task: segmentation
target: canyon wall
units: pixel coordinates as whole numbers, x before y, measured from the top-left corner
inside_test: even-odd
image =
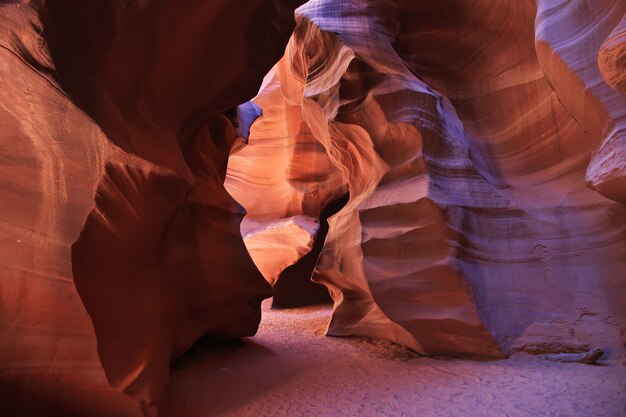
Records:
[[[0,334],[0,380],[3,411],[15,410],[23,415],[157,415],[155,404],[167,384],[170,362],[184,353],[200,337],[227,338],[254,335],[260,321],[260,301],[272,292],[247,252],[238,228],[244,211],[222,187],[231,145],[247,136],[250,124],[261,113],[252,103],[238,106],[254,96],[270,67],[279,59],[293,30],[296,2],[276,1],[147,2],[48,0],[0,7],[0,48],[1,200],[0,204],[2,299]]]
[[[251,219],[262,218],[268,228],[261,246],[252,233],[245,243],[271,283],[285,264],[291,264],[315,236],[315,228],[300,226],[296,245],[292,224],[285,219],[306,212],[314,219],[328,197],[346,188],[351,197],[345,207],[329,219],[330,228],[313,279],[327,286],[335,302],[328,335],[378,337],[406,345],[423,354],[504,356],[516,349],[542,353],[576,352],[595,347],[605,349],[605,358],[624,358],[620,333],[626,322],[626,236],[624,128],[626,97],[620,92],[625,2],[507,1],[345,1],[315,0],[296,10],[297,26],[284,56],[271,72],[255,101],[265,113],[252,127],[249,145],[231,158],[226,188],[245,206]],[[269,249],[288,241],[292,251],[288,256]],[[323,146],[330,163],[307,155]]]
[[[567,353],[602,348],[605,360],[623,359],[626,328],[626,166],[624,62],[625,1],[505,0],[312,0],[296,10],[299,1],[48,0],[0,2],[0,397],[4,409],[30,415],[121,416],[156,415],[159,398],[167,383],[170,364],[202,336],[217,339],[254,335],[260,319],[260,304],[285,277],[301,269],[327,288],[335,303],[328,335],[385,338],[427,355],[504,357],[517,350],[533,353]]]

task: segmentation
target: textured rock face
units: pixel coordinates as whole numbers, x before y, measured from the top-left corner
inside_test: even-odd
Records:
[[[308,182],[300,180],[310,195],[329,196],[329,190],[347,188],[351,198],[345,207],[329,220],[330,228],[314,278],[328,287],[336,303],[329,335],[364,335],[393,340],[426,354],[501,356],[531,338],[539,343],[543,329],[547,341],[566,327],[572,340],[594,347],[610,347],[614,358],[623,354],[619,333],[625,321],[626,216],[624,205],[624,117],[626,97],[619,92],[621,34],[626,3],[613,1],[585,2],[480,1],[356,2],[320,0],[307,3],[296,12],[298,24],[286,52],[255,101],[266,114],[252,127],[249,146],[232,158],[227,185],[253,218],[260,217],[268,224],[279,224],[285,217],[303,213],[303,198],[288,187],[293,164],[301,172],[320,166]],[[298,254],[268,256],[249,238],[247,243],[255,262],[271,266],[271,279]],[[332,165],[308,165],[298,141],[322,144]],[[258,159],[283,151],[274,179],[259,183],[257,174],[278,163]],[[271,184],[279,197],[252,202],[245,192]],[[286,226],[273,228],[263,247],[297,236]],[[303,228],[298,251],[303,251],[316,230]],[[343,186],[330,185],[327,178],[340,173]],[[321,203],[308,215],[314,218]]]
[[[283,59],[266,77],[260,92],[254,101],[263,111],[263,116],[252,125],[249,144],[231,154],[229,161],[225,187],[232,196],[247,209],[247,214],[242,225],[242,234],[252,257],[268,282],[274,284],[283,270],[311,250],[318,227],[317,220],[323,207],[347,191],[345,179],[332,163],[325,149],[303,121],[303,111],[300,104],[302,93],[290,85],[298,82],[284,77],[290,77],[288,59]]]
[[[227,338],[254,334],[260,318],[259,304],[287,275],[316,268],[312,279],[326,286],[335,302],[329,335],[374,337],[394,341],[424,354],[503,356],[515,350],[555,356],[559,360],[595,360],[601,347],[609,358],[623,357],[626,323],[626,163],[624,73],[624,1],[508,0],[365,1],[313,0],[297,10],[293,35],[295,1],[262,0],[108,1],[49,0],[0,2],[0,400],[23,415],[108,416],[155,415],[158,398],[167,382],[170,361],[185,352],[199,337]],[[332,210],[326,237],[319,225]]]
[[[626,17],[622,17],[620,22],[606,39],[601,46],[598,55],[598,65],[606,83],[619,92],[626,95]]]
[[[33,69],[19,56],[18,39],[35,54],[39,51],[37,34],[29,27],[35,16],[30,10],[8,6],[0,10],[0,133],[1,152],[0,175],[2,186],[0,205],[0,263],[1,267],[0,350],[0,400],[7,415],[57,415],[132,416],[141,415],[138,406],[109,385],[97,354],[96,337],[90,318],[76,290],[72,277],[71,247],[81,233],[82,225],[93,205],[94,192],[104,172],[103,161],[111,152],[104,134],[94,123],[67,99],[48,76]]]
[[[619,90],[619,77],[623,74],[624,62],[619,59],[623,45],[619,33],[623,32],[626,4],[622,1],[602,1],[594,4],[560,1],[538,1],[536,43],[537,57],[547,80],[554,89],[564,107],[583,128],[593,148],[591,160],[588,165],[585,179],[589,187],[609,198],[624,203],[626,197],[625,172],[626,141],[624,137],[626,126],[626,100],[623,94],[617,94],[609,85]],[[585,45],[592,53],[584,54],[572,43],[567,41],[565,37],[576,38],[578,45]],[[598,62],[604,62],[601,66],[605,80],[598,68]],[[607,68],[607,63],[612,69]]]
[[[0,169],[2,199],[0,208],[2,285],[0,356],[2,402],[24,413],[55,415],[155,415],[154,403],[167,382],[170,361],[185,352],[194,341],[206,335],[218,338],[253,335],[260,319],[260,301],[272,294],[269,287],[249,257],[238,229],[243,211],[222,187],[231,144],[245,133],[258,113],[252,105],[235,108],[256,93],[264,75],[280,57],[293,27],[294,2],[176,2],[162,1],[144,2],[102,1],[95,3],[53,0],[35,6],[9,5],[1,7],[0,111],[2,158]]]

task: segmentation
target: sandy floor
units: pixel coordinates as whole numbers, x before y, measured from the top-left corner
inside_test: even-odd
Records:
[[[560,364],[529,357],[489,362],[422,358],[394,345],[363,340],[330,338],[322,335],[330,314],[329,307],[264,312],[264,318],[258,335],[241,344],[210,352],[200,352],[179,362],[173,371],[168,402],[168,417],[206,417],[210,416],[263,417],[330,417],[471,416],[626,416],[626,369],[621,366],[594,366],[578,364]]]

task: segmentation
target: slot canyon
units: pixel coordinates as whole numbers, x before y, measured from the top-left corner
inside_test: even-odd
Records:
[[[0,415],[8,417],[335,417],[626,416],[626,0],[1,0],[0,5]]]

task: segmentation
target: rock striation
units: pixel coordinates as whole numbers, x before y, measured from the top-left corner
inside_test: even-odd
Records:
[[[2,197],[0,210],[2,285],[0,360],[3,410],[18,410],[24,415],[156,415],[156,404],[168,380],[170,361],[180,356],[200,337],[226,338],[253,335],[260,320],[260,302],[272,292],[247,253],[238,227],[244,212],[223,187],[230,146],[245,137],[259,110],[251,104],[237,106],[254,96],[265,74],[279,58],[292,31],[295,2],[273,1],[152,2],[52,0],[0,7],[0,112],[2,156],[0,170]]]
[[[614,347],[613,358],[623,354],[619,333],[626,320],[626,283],[622,271],[626,265],[624,117],[626,98],[619,90],[621,39],[626,3],[606,0],[596,3],[547,1],[345,2],[314,0],[296,10],[297,25],[284,56],[270,74],[255,101],[265,113],[253,126],[248,147],[232,158],[226,182],[237,186],[229,189],[246,208],[251,219],[260,217],[268,224],[278,224],[261,246],[266,249],[296,235],[283,219],[303,212],[303,199],[287,186],[292,164],[300,170],[319,168],[306,186],[322,197],[345,187],[351,196],[345,207],[329,219],[329,231],[313,279],[327,286],[336,304],[327,334],[339,336],[369,336],[395,341],[424,354],[502,356],[529,337],[526,330],[532,328],[535,340],[554,337],[550,329],[571,328],[570,337],[593,347]],[[251,238],[245,240],[257,264],[272,264],[271,282],[285,265],[292,264],[316,230],[302,228],[301,243],[287,256],[265,254]],[[322,146],[332,164],[318,165],[293,144],[303,140]],[[269,184],[282,198],[262,199]],[[259,184],[260,172],[272,172],[273,180]],[[268,160],[270,137],[274,159],[280,151],[282,162]],[[339,172],[340,177],[331,187],[327,179]]]
[[[309,0],[184,1],[0,1],[0,398],[3,409],[27,415],[92,416],[156,416],[171,364],[197,341],[253,336],[260,321],[260,301],[276,292],[282,306],[303,302],[314,291],[300,282],[280,294],[279,285],[299,274],[325,286],[335,303],[327,334],[390,340],[425,355],[502,357],[521,351],[560,361],[624,360],[626,319],[626,189],[625,0],[545,0]]]

